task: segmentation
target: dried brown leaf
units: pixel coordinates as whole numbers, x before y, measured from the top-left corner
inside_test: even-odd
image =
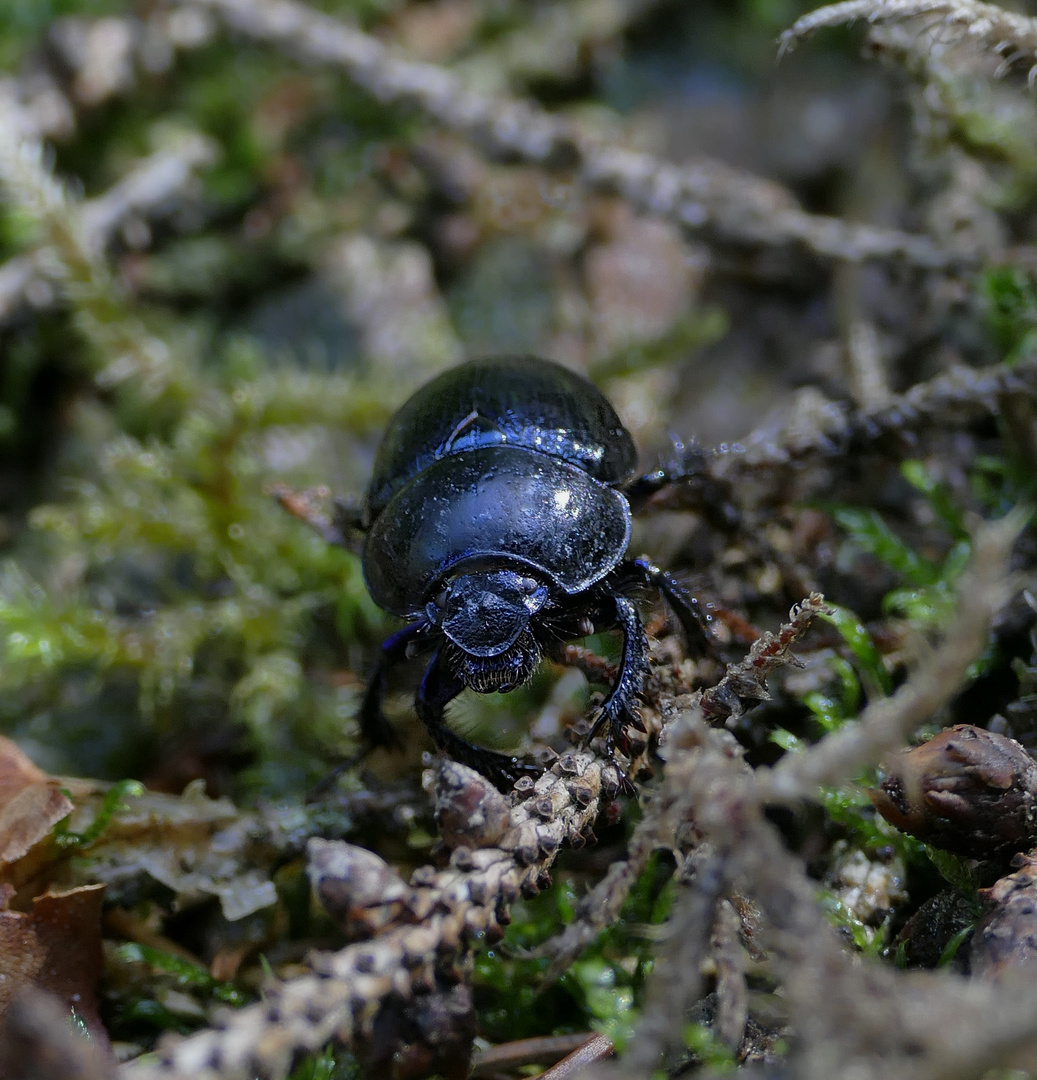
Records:
[[[2,871],[25,855],[32,847],[49,834],[52,827],[72,810],[73,804],[56,779],[50,777],[41,770],[9,739],[0,737],[0,880],[9,881],[8,877]]]
[[[101,933],[101,903],[105,886],[89,885],[63,892],[46,894],[34,899],[32,913],[0,910],[0,1019],[5,1015],[17,995],[31,986],[55,995],[64,1005],[67,1015],[74,1014],[85,1026],[97,1045],[108,1048],[108,1036],[98,1014],[97,985],[102,969]]]

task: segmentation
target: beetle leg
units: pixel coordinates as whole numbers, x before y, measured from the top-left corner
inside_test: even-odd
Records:
[[[656,588],[678,619],[684,634],[689,656],[696,657],[707,655],[711,650],[711,642],[707,626],[711,617],[701,612],[697,599],[688,593],[672,575],[656,566],[644,558],[636,558],[622,563],[615,573],[623,580],[652,585]]]
[[[652,496],[674,481],[668,469],[660,468],[644,474],[631,481],[622,489],[630,505],[632,513],[637,513],[642,509]]]
[[[720,454],[733,452],[728,447],[707,451],[694,442],[686,444],[674,438],[671,456],[656,469],[627,483],[623,489],[634,514],[640,512],[651,499],[666,488],[674,488],[672,492],[662,496],[661,502],[673,508],[692,509],[699,513],[715,528],[728,533],[741,524],[741,514],[733,500],[730,482],[716,477],[707,467],[708,460]]]
[[[340,775],[360,763],[373,748],[384,748],[394,750],[402,749],[402,744],[382,710],[382,701],[385,693],[387,669],[391,664],[407,657],[409,648],[428,623],[420,620],[405,627],[391,636],[383,643],[379,660],[369,679],[357,716],[358,724],[365,746],[345,760],[341,761],[318,783],[308,793],[306,802],[314,802],[323,798]]]
[[[646,732],[640,719],[638,699],[641,692],[647,667],[647,640],[641,619],[633,602],[625,597],[615,595],[610,598],[614,606],[613,623],[623,634],[623,651],[618,678],[604,701],[585,742],[589,743],[606,724],[606,752],[610,758],[616,746],[625,751],[628,747],[627,727],[632,727],[641,732]]]
[[[627,483],[624,490],[633,511],[638,512],[650,498],[667,486],[700,480],[705,476],[706,462],[710,454],[695,441],[686,443],[672,434],[670,452],[657,468]]]
[[[370,746],[394,749],[402,749],[399,739],[383,712],[382,704],[386,688],[387,672],[390,666],[407,658],[409,647],[429,625],[422,619],[401,629],[386,639],[382,645],[380,658],[370,677],[357,717],[362,736]]]
[[[445,665],[438,650],[428,665],[415,699],[415,708],[437,748],[452,759],[481,773],[503,792],[508,792],[521,776],[539,777],[543,770],[538,766],[515,757],[475,746],[447,727],[444,721],[444,708],[465,688],[463,682]]]

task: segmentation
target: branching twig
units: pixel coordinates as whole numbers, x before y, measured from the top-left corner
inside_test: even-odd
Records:
[[[847,0],[817,9],[802,17],[779,37],[780,52],[788,52],[801,40],[821,28],[845,24],[864,19],[871,23],[897,21],[918,17],[935,16],[939,26],[964,40],[971,40],[1004,57],[1008,63],[1027,62],[1031,83],[1037,70],[1037,20],[979,0]]]
[[[777,432],[761,432],[747,439],[743,453],[728,456],[726,468],[734,471],[763,464],[801,460],[810,456],[827,457],[862,450],[890,436],[898,436],[936,425],[960,426],[964,422],[998,414],[1001,394],[1016,393],[1031,397],[1037,396],[1037,360],[1029,359],[1021,363],[999,365],[980,370],[959,367],[914,386],[904,394],[893,398],[879,408],[858,410],[837,402],[827,402],[811,427],[798,423]]]
[[[567,753],[525,794],[506,799],[479,775],[449,760],[439,763],[434,798],[442,838],[453,850],[448,869],[421,868],[406,885],[375,855],[347,845],[312,842],[310,867],[318,892],[351,938],[377,936],[312,959],[313,974],[266,987],[264,1003],[226,1014],[224,1028],[165,1043],[159,1061],[127,1065],[119,1074],[126,1080],[228,1080],[285,1075],[295,1052],[318,1049],[333,1038],[343,1046],[355,1046],[369,1036],[375,1016],[390,995],[406,998],[435,983],[437,967],[461,959],[475,943],[499,935],[510,904],[523,893],[533,893],[563,844],[582,846],[603,800],[616,797],[621,779],[615,767],[589,753]]]
[[[19,134],[16,116],[0,115],[0,186],[34,222],[40,234],[41,245],[34,258],[36,268],[59,286],[75,308],[78,328],[91,347],[91,365],[95,379],[100,386],[114,386],[133,378],[140,393],[150,399],[164,391],[174,380],[187,378],[183,365],[171,365],[168,345],[151,335],[140,322],[125,311],[98,246],[98,224],[111,219],[113,207],[102,203],[92,228],[80,204],[51,173],[42,144]]]
[[[692,796],[691,813],[703,843],[713,849],[733,887],[759,905],[766,919],[764,938],[770,943],[770,962],[782,984],[795,1036],[788,1063],[791,1073],[806,1080],[826,1080],[833,1075],[852,1075],[863,1080],[940,1080],[952,1077],[974,1077],[1007,1060],[1012,1050],[1037,1038],[1037,1001],[1020,986],[980,986],[944,973],[902,973],[877,962],[854,957],[837,939],[817,903],[816,886],[761,812],[769,788],[730,755],[724,734],[708,729],[692,711],[678,719],[674,735],[691,763],[684,777]],[[636,1071],[628,1054],[621,1075],[650,1075],[664,1046],[675,1044],[683,1018],[670,1010],[670,1027],[665,1031],[646,1010],[645,1027],[634,1039]],[[665,980],[675,977],[664,956],[657,970]]]
[[[179,195],[192,180],[197,169],[211,163],[214,155],[212,144],[201,136],[181,138],[175,146],[160,151],[143,161],[123,179],[103,194],[82,204],[80,210],[83,250],[99,255],[120,226],[135,215],[148,215],[162,208]],[[8,260],[0,268],[0,324],[11,318],[27,302],[37,309],[45,307],[58,296],[50,286],[46,253],[36,252]],[[37,212],[49,212],[39,203]]]
[[[661,847],[675,847],[678,828],[688,815],[690,796],[682,774],[675,768],[669,768],[662,786],[652,797],[627,846],[627,858],[614,863],[603,878],[580,902],[574,919],[559,936],[543,945],[538,953],[551,957],[551,965],[544,977],[546,982],[556,979],[601,930],[615,920],[631,888],[645,868],[653,852]],[[748,708],[767,697],[766,679],[777,668],[791,661],[791,649],[806,631],[816,616],[825,610],[824,598],[816,594],[792,609],[788,621],[777,634],[764,633],[754,642],[746,659],[737,665],[732,665],[719,683],[696,696],[696,705],[704,716],[715,722],[739,716]],[[664,725],[663,740],[668,732]]]
[[[695,871],[691,887],[682,890],[661,940],[652,978],[647,986],[642,1017],[622,1063],[628,1075],[653,1075],[661,1055],[676,1044],[688,1006],[701,996],[705,963],[710,953],[710,941],[719,906],[730,886],[729,862],[707,843],[694,855]]]
[[[797,207],[785,188],[712,160],[681,166],[591,139],[574,123],[547,113],[532,102],[489,97],[467,90],[456,75],[436,65],[395,58],[381,41],[292,0],[180,0],[220,14],[230,27],[252,38],[272,42],[310,61],[335,64],[381,101],[413,105],[435,122],[477,140],[491,152],[566,171],[589,190],[618,194],[640,209],[673,220],[689,231],[731,243],[770,246],[800,246],[820,257],[857,261],[899,258],[921,268],[943,267],[971,262],[974,255],[945,251],[925,236],[810,214]]]
[[[921,992],[915,982],[875,964],[858,967],[832,933],[814,901],[814,887],[762,815],[766,802],[812,795],[818,784],[843,780],[896,742],[956,690],[966,668],[983,646],[991,617],[1006,598],[1006,558],[1021,521],[1014,517],[978,531],[974,566],[963,582],[959,617],[945,644],[896,697],[867,709],[860,723],[769,772],[749,772],[726,735],[706,727],[701,706],[679,714],[666,728],[666,768],[659,803],[681,808],[666,824],[675,846],[680,828],[693,829],[698,871],[678,910],[680,940],[660,958],[642,1023],[626,1061],[627,1074],[652,1071],[666,1047],[676,1047],[685,1003],[695,993],[719,897],[733,888],[759,903],[773,931],[773,955],[792,1008],[797,1044],[794,1056],[804,1077],[820,1077],[836,1063],[855,1062],[863,1077],[904,1076],[918,1045],[936,1042],[930,1017],[974,1004],[975,992],[944,977],[925,982],[925,992],[912,1012],[904,1003]],[[445,966],[465,962],[476,942],[498,935],[510,901],[537,885],[562,843],[584,843],[602,800],[615,795],[620,779],[612,768],[588,753],[568,753],[546,775],[507,800],[473,772],[446,761],[438,771],[434,798],[442,836],[453,855],[447,870],[421,869],[406,884],[376,856],[347,845],[316,843],[310,853],[317,890],[354,944],[312,960],[313,974],[267,988],[265,1003],[227,1015],[224,1028],[165,1044],[160,1061],[123,1067],[126,1080],[236,1080],[254,1075],[283,1076],[298,1051],[316,1049],[331,1039],[361,1051],[385,1002],[427,994]],[[762,675],[787,658],[788,647],[823,602],[812,596],[779,635],[764,637],[711,695],[710,711],[722,717],[763,696]],[[1037,1008],[1017,1012],[973,1060],[988,1062],[1035,1029]]]
[[[364,1041],[381,1006],[390,994],[405,998],[434,983],[436,965],[462,958],[476,942],[498,934],[509,904],[521,894],[534,891],[562,845],[585,844],[602,801],[616,797],[621,779],[615,767],[588,752],[569,752],[537,783],[521,783],[509,802],[474,772],[449,761],[440,764],[433,794],[442,841],[452,849],[451,866],[443,872],[424,867],[406,884],[376,856],[347,845],[313,843],[310,852],[316,887],[348,936],[365,940],[313,961],[314,974],[267,988],[266,1004],[228,1014],[225,1027],[168,1045],[161,1063],[127,1066],[121,1074],[133,1080],[195,1076],[203,1064],[222,1080],[253,1075],[283,1075],[294,1052],[317,1049],[332,1038],[349,1047]],[[791,621],[780,634],[761,637],[749,659],[733,671],[710,707],[715,716],[728,715],[764,695],[763,676],[787,658],[788,647],[824,604],[818,596],[793,610]],[[673,770],[672,791],[681,790],[684,764],[694,764],[685,756]],[[671,837],[687,808],[670,820]],[[712,915],[705,922],[704,949],[712,926]]]

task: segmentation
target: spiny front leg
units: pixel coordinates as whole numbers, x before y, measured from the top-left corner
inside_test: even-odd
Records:
[[[709,466],[710,460],[732,450],[726,446],[716,450],[706,450],[694,442],[687,444],[675,439],[669,458],[661,463],[657,469],[633,480],[625,486],[624,491],[634,513],[638,514],[653,497],[664,507],[697,511],[715,528],[726,533],[736,529],[743,518],[735,500],[731,482],[718,477]]]
[[[378,662],[370,677],[357,717],[361,735],[370,746],[397,749],[401,748],[400,740],[384,714],[382,707],[389,667],[407,658],[411,653],[412,647],[418,644],[420,635],[427,630],[428,624],[423,620],[419,620],[396,632],[383,642]]]
[[[647,639],[641,619],[633,602],[622,596],[614,595],[610,599],[613,610],[610,622],[623,633],[623,651],[618,676],[603,704],[586,739],[587,744],[605,727],[606,751],[610,759],[617,747],[625,753],[630,750],[629,727],[645,734],[646,730],[641,720],[639,698],[643,687],[648,661]]]
[[[707,627],[710,617],[701,611],[697,599],[688,593],[674,577],[645,558],[641,557],[624,562],[615,572],[617,576],[639,581],[654,586],[677,618],[684,634],[689,657],[701,657],[710,653],[712,645]]]
[[[429,663],[415,698],[415,709],[438,749],[459,763],[474,769],[486,777],[502,792],[510,791],[518,779],[524,776],[539,777],[543,771],[539,766],[516,757],[473,745],[446,726],[444,719],[445,706],[465,688],[463,683],[449,668],[438,650]]]
[[[357,716],[358,725],[364,745],[355,753],[335,766],[308,794],[306,802],[314,802],[324,797],[341,774],[358,764],[375,748],[402,750],[402,745],[395,731],[383,713],[382,704],[386,687],[388,669],[392,664],[408,657],[411,649],[428,625],[422,619],[405,627],[388,638],[382,645],[379,660],[369,679]]]

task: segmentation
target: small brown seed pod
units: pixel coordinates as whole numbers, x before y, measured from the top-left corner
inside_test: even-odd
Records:
[[[327,841],[313,837],[307,845],[308,872],[315,892],[325,909],[349,941],[367,940],[376,936],[386,927],[396,923],[408,908],[414,892],[392,868],[374,853],[341,841]]]
[[[988,859],[1030,849],[1037,840],[1037,762],[1015,741],[971,725],[960,725],[944,731],[919,746],[901,752],[886,763],[880,789],[869,793],[876,808],[891,824],[933,846],[967,857]]]
[[[434,799],[436,820],[442,842],[450,849],[462,846],[473,848],[492,847],[499,841],[510,824],[510,810],[508,802],[485,777],[458,762],[446,760],[437,769],[426,777],[426,788]]]

